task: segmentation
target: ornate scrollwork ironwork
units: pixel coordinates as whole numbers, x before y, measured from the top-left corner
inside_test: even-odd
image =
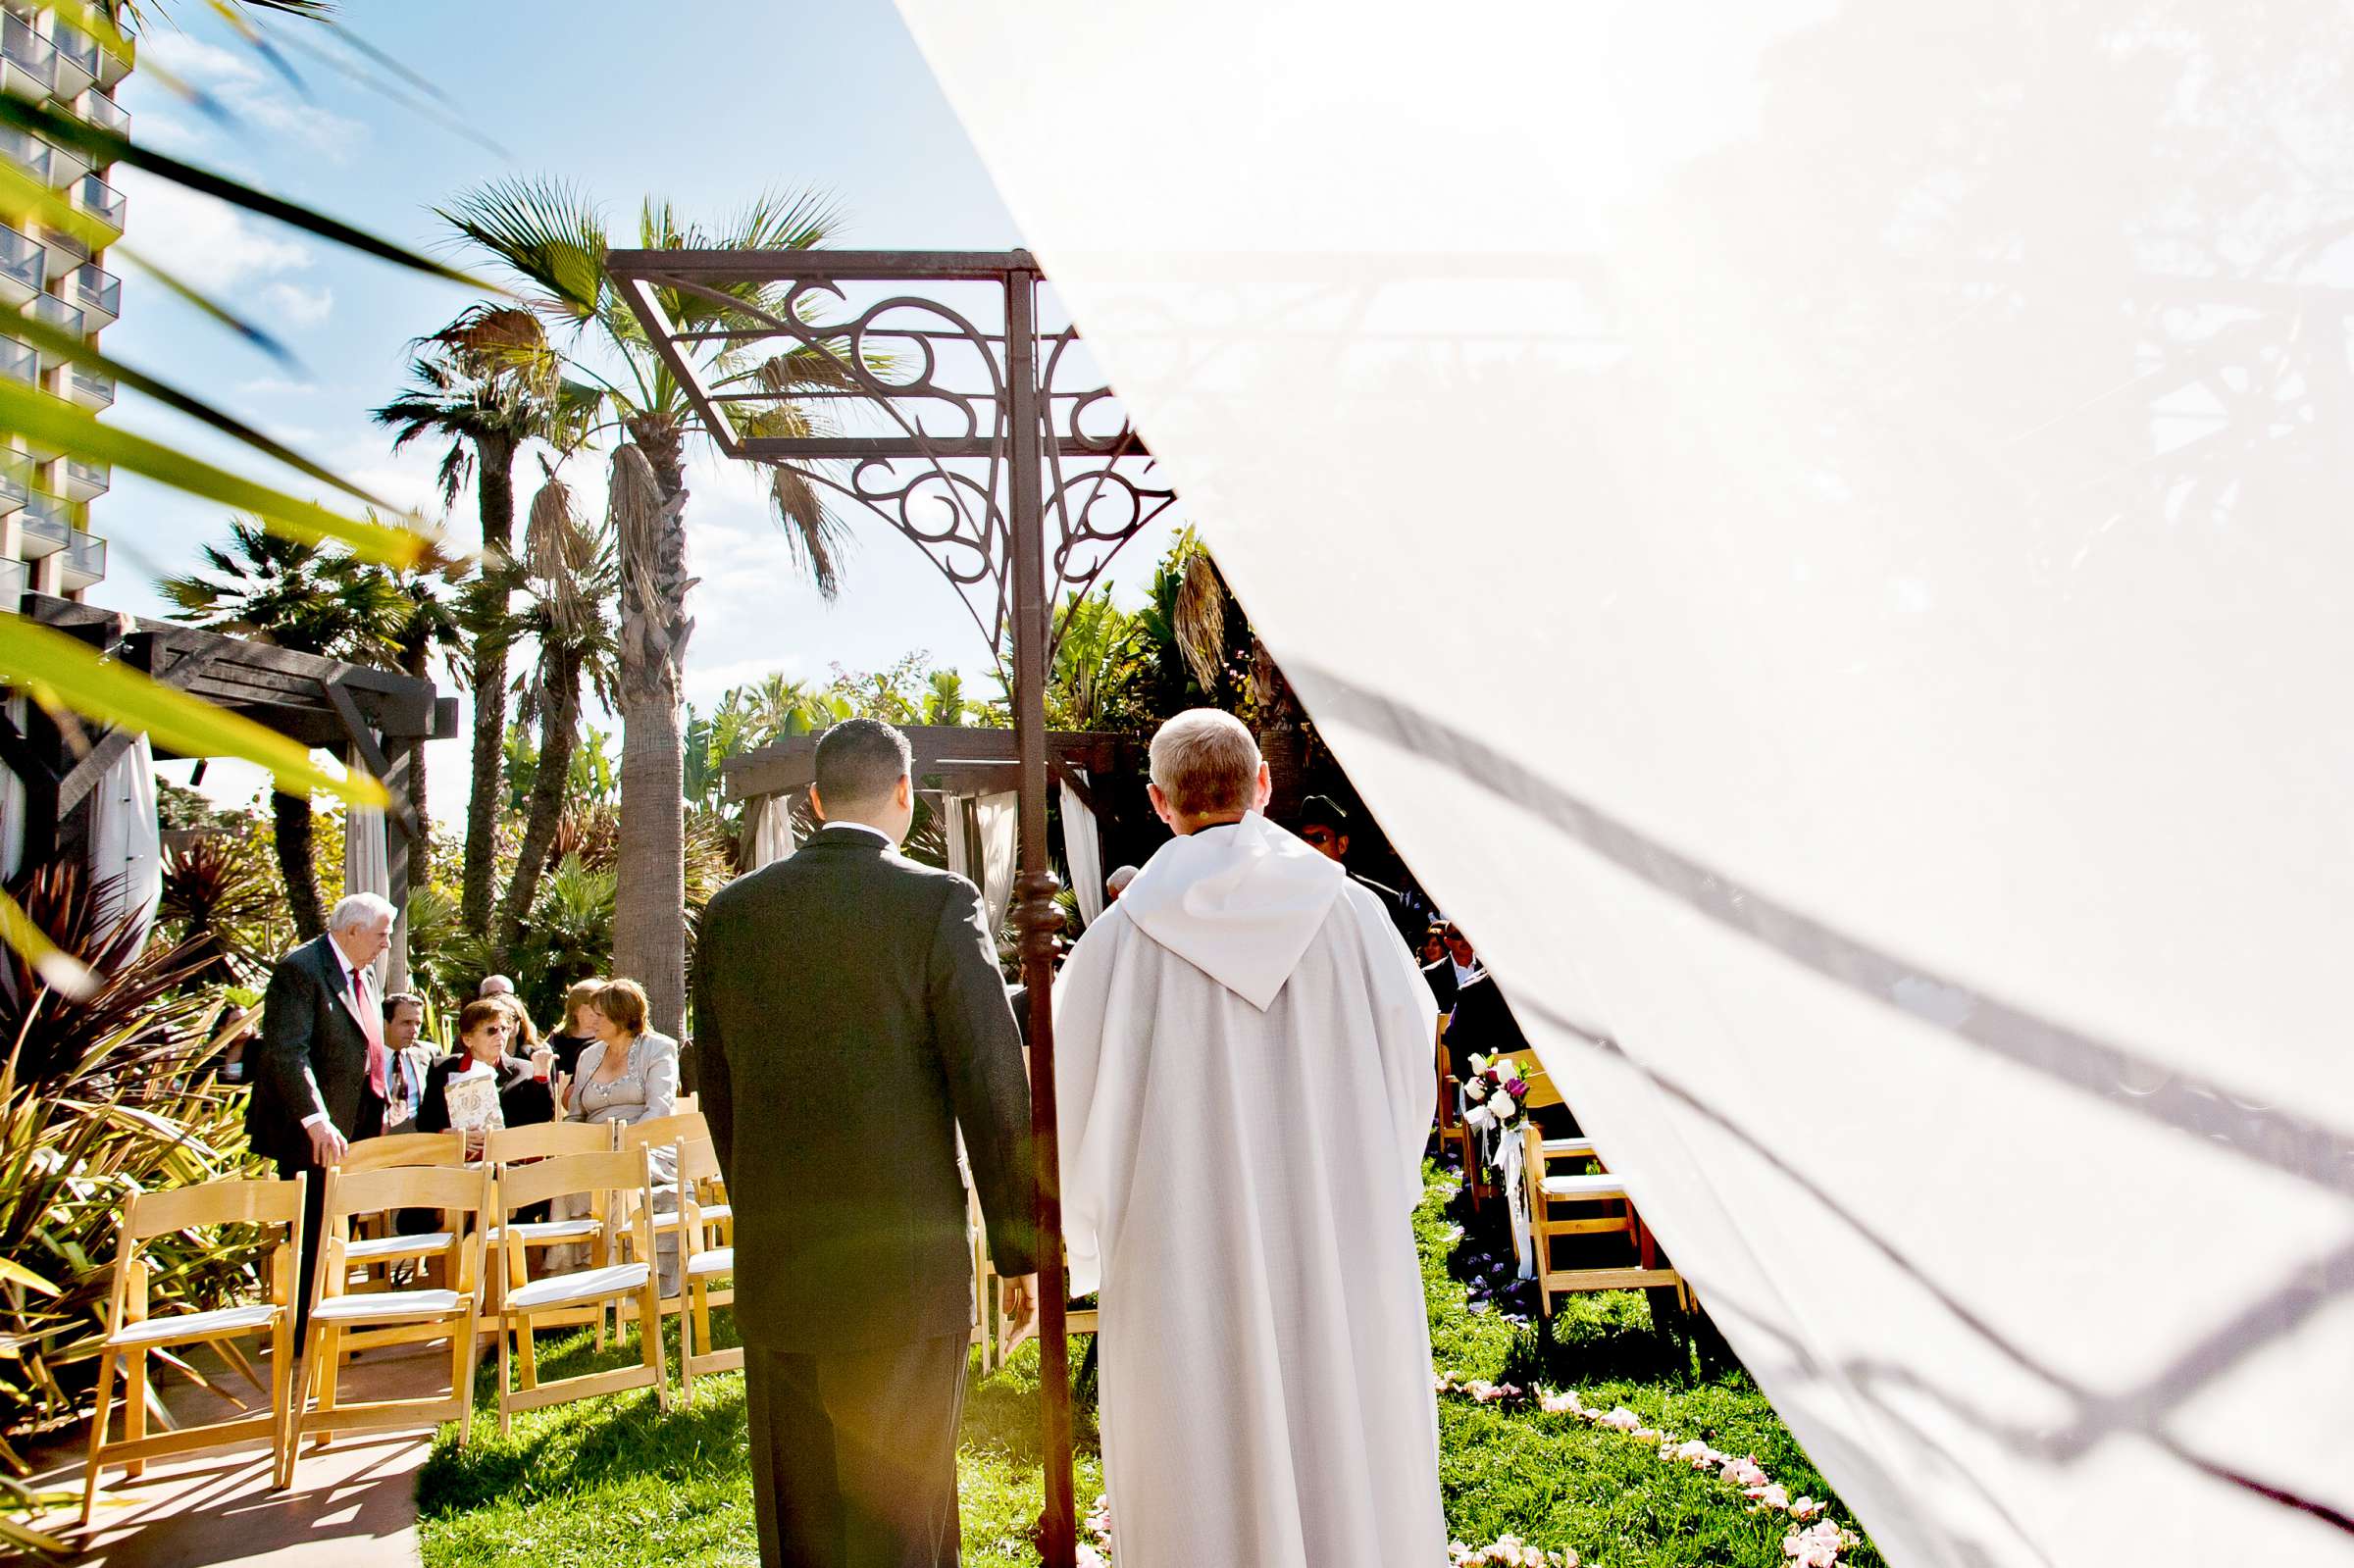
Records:
[[[998,283],[996,321],[984,321],[941,298],[898,290],[837,319],[823,313],[850,300],[844,285],[874,278],[812,254],[759,257],[759,265],[686,273],[680,257],[655,252],[616,257],[614,268],[651,335],[697,401],[707,429],[733,455],[793,466],[833,496],[881,520],[924,552],[958,595],[1001,669],[1010,667],[1013,475],[1020,457],[1037,463],[1049,601],[1093,591],[1122,547],[1177,502],[1105,384],[1088,368],[1074,328],[1036,331],[1027,357],[1040,420],[1029,453],[1018,453],[1014,421],[1016,363],[1007,330],[1013,288],[1037,289],[1042,279],[1012,252],[1000,277],[942,267],[942,281]],[[718,306],[726,325],[683,331],[669,326],[643,289],[659,289]],[[810,432],[787,437],[761,433],[756,411],[786,402],[809,414]],[[709,383],[687,372],[695,345],[725,340],[729,370]],[[758,281],[784,288],[764,309],[705,278],[738,285]]]

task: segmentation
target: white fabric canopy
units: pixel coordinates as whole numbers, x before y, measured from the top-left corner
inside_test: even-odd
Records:
[[[386,835],[387,818],[378,807],[347,806],[345,816],[344,893],[368,892],[390,898],[390,877]],[[391,949],[374,965],[374,980],[381,989],[385,984],[391,958]],[[396,921],[405,926],[405,910],[396,911]],[[404,946],[397,926],[394,947]]]
[[[914,31],[1041,260],[1336,753],[1418,875],[1502,977],[1533,1040],[1712,1314],[1893,1562],[1911,1566],[2354,1559],[2342,1408],[2354,1381],[2354,1105],[2344,978],[2354,946],[2354,450],[2347,338],[2354,151],[2343,88],[2306,68],[2354,48],[2344,8],[2100,1],[2073,8],[1483,3],[1445,12],[1317,0],[1028,0],[1019,10],[901,0]]]
[[[993,934],[1002,930],[1008,909],[1017,857],[1018,792],[1006,791],[978,796],[946,795],[947,817],[946,836],[947,869],[972,881],[981,890]]]
[[[1084,925],[1092,925],[1100,915],[1105,901],[1100,828],[1094,813],[1067,782],[1056,780],[1066,858],[1074,893]]]
[[[784,796],[765,796],[754,802],[757,813],[752,832],[751,869],[758,869],[793,854],[795,844],[790,800]]]
[[[161,844],[152,753],[148,737],[140,733],[111,765],[92,791],[89,847],[92,880],[120,879],[120,911],[144,935],[153,919],[162,891]]]

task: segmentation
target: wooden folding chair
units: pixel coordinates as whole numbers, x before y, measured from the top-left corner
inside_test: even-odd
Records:
[[[733,1304],[733,1244],[708,1244],[710,1208],[724,1206],[725,1190],[712,1139],[691,1138],[678,1143],[675,1169],[676,1208],[665,1216],[678,1239],[682,1280],[682,1404],[691,1404],[692,1381],[696,1375],[741,1370],[744,1364],[742,1347],[715,1349],[710,1320],[711,1306]]]
[[[294,1281],[300,1255],[306,1175],[287,1181],[226,1181],[131,1196],[121,1220],[107,1320],[111,1330],[102,1344],[80,1518],[85,1527],[91,1522],[101,1474],[108,1461],[125,1464],[132,1478],[142,1474],[145,1460],[265,1439],[271,1443],[277,1485],[284,1486],[290,1448],[286,1425],[295,1350],[292,1332]],[[149,1436],[147,1430],[147,1352],[193,1341],[225,1341],[246,1336],[267,1336],[272,1357],[269,1411]],[[266,1265],[267,1294],[261,1302],[150,1318],[147,1269],[140,1255],[142,1244],[156,1237],[202,1228],[247,1224],[284,1228],[283,1238],[272,1244]],[[117,1366],[125,1372],[124,1437],[107,1441]]]
[[[1655,1239],[1643,1224],[1624,1180],[1604,1171],[1555,1176],[1549,1173],[1550,1159],[1587,1160],[1595,1158],[1590,1139],[1544,1139],[1532,1123],[1522,1129],[1523,1154],[1528,1183],[1532,1239],[1536,1247],[1542,1315],[1549,1318],[1556,1293],[1631,1289],[1674,1289],[1679,1302],[1688,1300],[1680,1274],[1662,1262]],[[1632,1262],[1573,1268],[1556,1266],[1553,1243],[1557,1239],[1626,1236]]]
[[[490,1171],[481,1167],[403,1166],[359,1172],[331,1170],[324,1198],[319,1265],[299,1391],[281,1484],[288,1481],[302,1435],[405,1429],[456,1420],[462,1447],[469,1434],[486,1225],[496,1208]],[[347,1290],[352,1218],[404,1207],[441,1210],[447,1240],[438,1254],[446,1287],[353,1292]],[[423,1342],[445,1338],[451,1342],[450,1391],[446,1396],[345,1402],[338,1395],[343,1354],[351,1337],[364,1330],[373,1344]]]
[[[484,1138],[484,1159],[500,1176],[530,1162],[565,1155],[608,1151],[616,1146],[616,1129],[609,1124],[557,1121],[490,1131]],[[594,1219],[580,1215],[553,1214],[547,1220],[516,1223],[515,1233],[528,1254],[561,1246],[579,1246],[596,1265],[606,1263],[602,1226]],[[486,1285],[484,1332],[498,1332],[498,1312],[505,1282],[505,1269],[489,1269]],[[504,1222],[495,1218],[489,1239],[492,1247],[503,1250],[508,1240]],[[599,1349],[604,1345],[603,1313],[577,1315],[574,1323],[595,1322]]]
[[[699,1111],[681,1111],[667,1116],[616,1125],[616,1148],[647,1148],[655,1160],[653,1193],[656,1209],[651,1221],[657,1243],[671,1233],[676,1205],[676,1178],[668,1172],[676,1145],[683,1140],[711,1138],[708,1123]],[[684,1308],[684,1261],[687,1253],[682,1249],[676,1288],[680,1293],[662,1296],[665,1312]],[[732,1225],[732,1208],[720,1203],[704,1208],[714,1225]],[[617,1321],[633,1315],[635,1309],[626,1305],[617,1312]],[[659,1262],[656,1258],[657,1286],[661,1284]]]
[[[1474,1166],[1474,1144],[1470,1129],[1462,1121],[1458,1102],[1459,1083],[1453,1070],[1452,1054],[1445,1040],[1447,1019],[1442,1015],[1437,1024],[1435,1053],[1437,1095],[1437,1128],[1439,1146],[1443,1150],[1452,1145],[1458,1150],[1466,1183],[1472,1185],[1475,1207],[1478,1199],[1478,1176]]]
[[[644,1148],[555,1156],[502,1172],[497,1201],[502,1212],[504,1293],[500,1309],[498,1402],[500,1433],[506,1435],[514,1412],[648,1386],[655,1388],[660,1409],[669,1409],[659,1302],[653,1268],[651,1159]],[[557,1313],[619,1310],[624,1303],[634,1304],[640,1327],[641,1365],[541,1384],[537,1377],[534,1331]],[[626,1224],[635,1245],[635,1259],[531,1279],[526,1264],[524,1240],[512,1218],[517,1210],[561,1196],[586,1196],[611,1257],[619,1230]],[[510,1387],[510,1350],[520,1366],[521,1388]]]
[[[346,1284],[349,1291],[392,1288],[394,1268],[403,1264],[417,1265],[447,1250],[451,1239],[445,1230],[406,1235],[398,1234],[395,1215],[353,1215],[353,1235],[345,1255],[354,1277]],[[410,1166],[456,1167],[466,1164],[465,1135],[456,1133],[391,1135],[352,1142],[336,1168],[347,1174]],[[346,1349],[366,1348],[366,1340],[355,1337],[346,1340]]]

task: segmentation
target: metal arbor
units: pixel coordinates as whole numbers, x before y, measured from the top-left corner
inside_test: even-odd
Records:
[[[1042,1546],[1048,1568],[1069,1568],[1075,1559],[1076,1516],[1055,1119],[1050,953],[1059,919],[1047,846],[1048,760],[1044,700],[1058,599],[1092,586],[1120,547],[1175,502],[1067,326],[1041,328],[1041,270],[1029,252],[620,250],[607,257],[608,274],[719,447],[731,457],[784,465],[880,518],[922,549],[954,587],[1012,682],[1019,802],[1014,916],[1030,1017],[1033,1109],[1041,1199],[1041,1384],[1046,1503]]]

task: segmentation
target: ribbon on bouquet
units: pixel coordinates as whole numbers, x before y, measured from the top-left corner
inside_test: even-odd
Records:
[[[1486,1103],[1468,1100],[1458,1087],[1458,1113],[1464,1125],[1477,1136],[1476,1159],[1497,1169],[1511,1220],[1511,1237],[1519,1280],[1536,1277],[1536,1252],[1526,1180],[1524,1143],[1516,1128],[1508,1130]]]

